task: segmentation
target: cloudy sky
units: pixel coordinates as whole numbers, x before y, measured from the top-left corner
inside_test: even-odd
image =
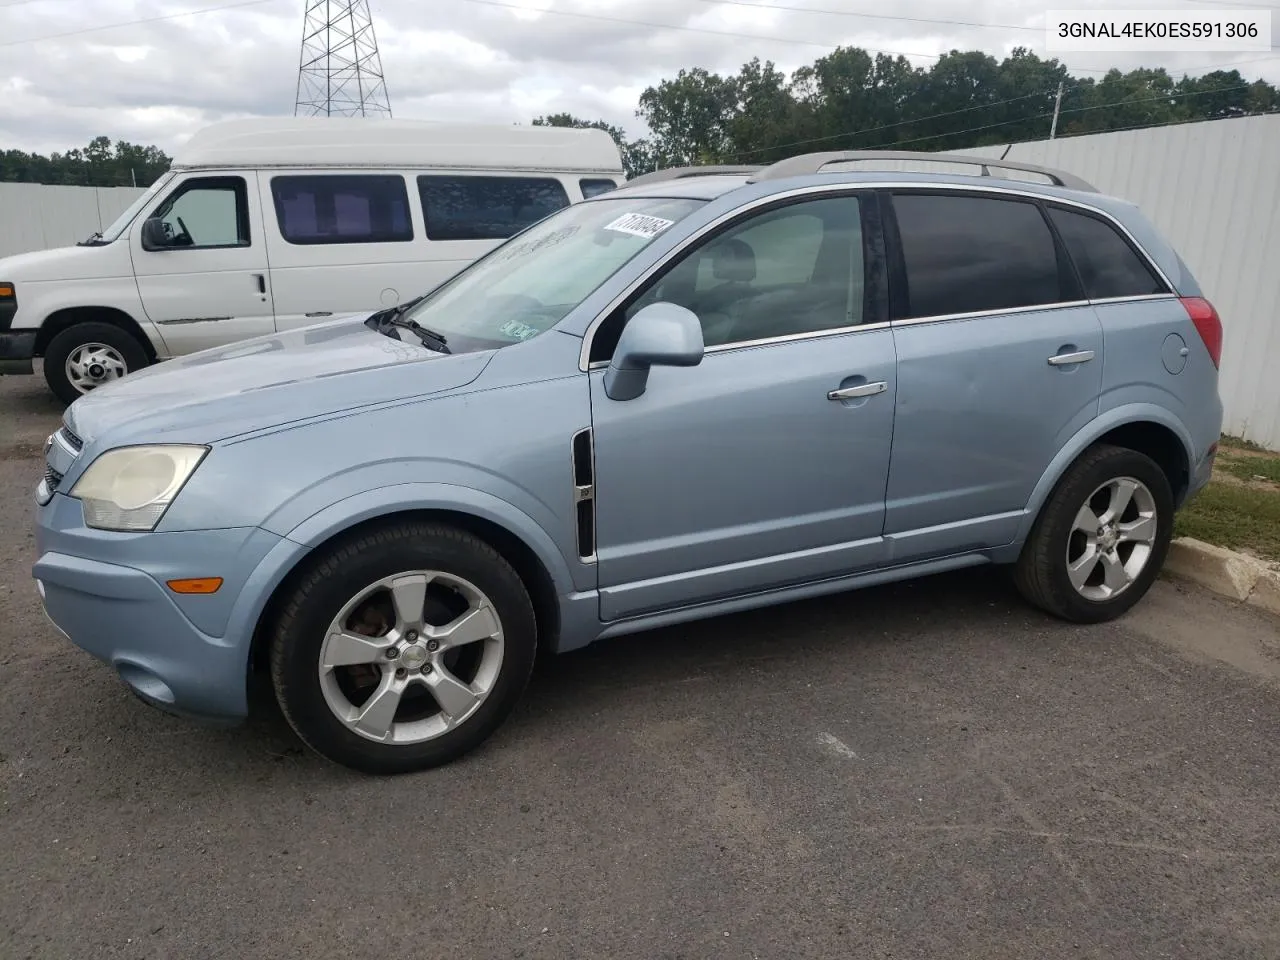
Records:
[[[562,110],[623,125],[635,135],[644,131],[633,110],[642,89],[691,65],[730,72],[755,55],[789,71],[842,44],[906,54],[922,66],[947,49],[981,49],[998,57],[1023,44],[1044,55],[1044,10],[1106,8],[1099,0],[898,0],[893,4],[870,0],[370,0],[392,105],[396,117],[526,123],[537,114]],[[46,152],[84,145],[95,134],[157,145],[172,152],[194,129],[220,118],[293,114],[304,0],[0,0],[0,147]],[[1246,77],[1280,81],[1280,0],[1225,4],[1222,0],[1126,0],[1125,7],[1215,11],[1245,7],[1274,9],[1272,53],[1060,55],[1075,73],[1148,64],[1194,74],[1237,63]]]

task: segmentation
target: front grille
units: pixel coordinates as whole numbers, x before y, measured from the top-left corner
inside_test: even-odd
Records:
[[[51,493],[55,492],[63,479],[63,475],[55,470],[50,466],[46,466],[45,477],[45,481],[48,491]]]
[[[61,429],[61,433],[63,438],[71,448],[78,452],[83,448],[83,441],[77,435],[64,425]]]

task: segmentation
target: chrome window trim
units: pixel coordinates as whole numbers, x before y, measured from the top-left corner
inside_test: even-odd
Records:
[[[858,324],[835,328],[784,335],[715,345],[705,348],[704,353],[708,354],[781,343],[801,341],[889,328],[891,325],[888,321],[865,324]]]
[[[1104,305],[1120,303],[1165,300],[1176,300],[1180,298],[1174,293],[1157,293],[1159,294],[1133,295],[1095,299],[1088,301],[1092,305]]]
[[[1028,313],[1053,311],[1090,306],[1089,300],[1078,300],[1074,301],[1057,301],[1050,303],[1019,307],[1014,307],[911,318],[892,321],[890,325],[894,327],[902,327],[928,323],[935,323]]]
[[[758,198],[723,214],[701,228],[653,264],[598,314],[587,327],[580,350],[579,371],[608,366],[608,361],[589,362],[591,346],[598,328],[618,307],[656,274],[725,223],[753,210],[784,200],[827,194],[851,194],[879,190],[909,189],[923,192],[950,191],[1013,197],[1080,209],[1102,218],[1119,230],[1170,291],[1177,290],[1161,267],[1121,221],[1107,211],[1081,200],[1006,186],[886,180],[886,181],[829,183],[796,188]],[[1084,305],[1146,299],[1176,299],[1175,292],[1093,301],[1085,300],[1047,303],[1028,308],[1019,308],[917,318],[894,321],[886,325],[902,325],[1030,311],[1076,307]],[[823,331],[816,334],[806,334],[752,341],[752,345],[829,334],[837,331]],[[707,352],[742,346],[747,344],[728,344],[709,348]],[[856,327],[862,329],[882,325],[876,324]]]

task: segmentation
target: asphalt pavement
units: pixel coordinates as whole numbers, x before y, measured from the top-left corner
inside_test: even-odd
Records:
[[[209,731],[153,711],[128,694],[109,669],[64,641],[43,618],[31,577],[33,498],[44,438],[61,414],[38,378],[0,377],[0,958],[394,958],[685,958],[1280,958],[1280,621],[1166,581],[1121,622],[1085,628],[1058,623],[1023,605],[999,571],[977,570],[604,642],[543,666],[516,714],[483,749],[446,769],[393,779],[370,779],[327,764],[303,749],[279,717],[269,713],[235,730]]]

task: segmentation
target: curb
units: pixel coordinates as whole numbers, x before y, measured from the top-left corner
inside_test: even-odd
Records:
[[[1280,616],[1280,571],[1274,565],[1250,556],[1190,538],[1178,538],[1171,543],[1163,571],[1171,576],[1193,582],[1213,592],[1237,601],[1243,601]]]

